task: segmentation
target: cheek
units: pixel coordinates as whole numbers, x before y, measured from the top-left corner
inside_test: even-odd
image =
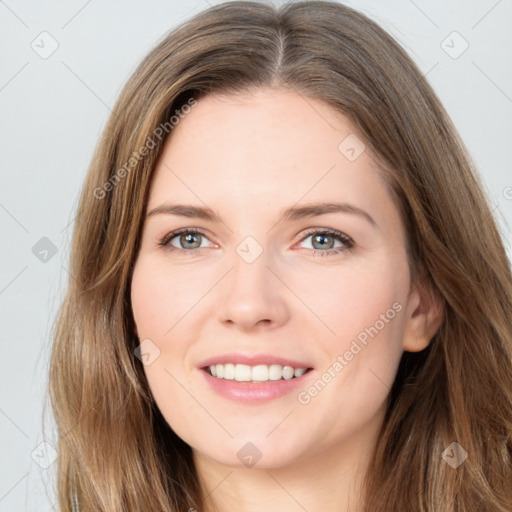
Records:
[[[330,446],[342,439],[357,439],[358,435],[378,426],[384,417],[387,402],[401,357],[406,301],[409,288],[409,271],[405,254],[398,253],[391,256],[382,254],[366,260],[360,264],[347,265],[326,275],[317,274],[315,285],[304,286],[299,293],[305,294],[307,289],[315,291],[310,296],[309,305],[329,328],[320,325],[316,339],[322,356],[322,364],[317,379],[300,392],[298,399],[302,408],[300,412],[305,423],[318,432],[324,446]]]
[[[385,264],[374,266],[373,272],[368,266],[364,273],[356,270],[341,273],[335,278],[326,279],[323,284],[330,287],[327,296],[317,291],[311,299],[311,305],[333,332],[323,329],[325,334],[317,338],[323,356],[318,378],[310,387],[303,390],[299,397],[299,402],[304,405],[303,414],[308,417],[329,417],[329,429],[318,425],[326,444],[336,442],[339,438],[348,437],[361,430],[364,425],[369,424],[376,415],[383,414],[386,401],[394,381],[401,356],[407,283],[407,272],[403,280],[395,265],[394,272]],[[334,416],[331,411],[339,411]]]
[[[309,288],[308,304],[322,321],[319,329],[324,335],[317,337],[323,354],[323,370],[331,372],[326,378],[337,382],[331,389],[336,389],[337,396],[329,397],[336,401],[342,397],[344,401],[350,397],[373,396],[377,401],[383,399],[388,392],[394,380],[402,352],[409,273],[407,259],[399,258],[376,259],[373,265],[365,265],[364,269],[354,266],[320,277],[312,287],[311,282],[298,293],[306,294]]]
[[[357,275],[347,276],[340,290],[335,295],[335,300],[332,304],[337,306],[332,306],[331,314],[334,321],[334,330],[341,339],[358,339],[364,343],[365,333],[369,336],[373,333],[374,335],[386,331],[396,316],[396,310],[392,307],[394,303],[401,303],[402,297],[396,282],[390,276],[380,274],[369,274],[362,277]]]
[[[375,330],[387,334],[393,331],[395,335],[389,338],[397,338],[396,334],[401,330],[396,328],[402,323],[402,316],[398,310],[404,311],[408,288],[408,266],[400,262],[389,260],[376,262],[361,269],[354,266],[332,269],[328,272],[317,273],[314,280],[296,280],[294,289],[299,291],[298,295],[308,298],[307,304],[310,309],[324,323],[323,338],[333,347],[337,347],[359,336],[364,342],[365,332],[369,337],[368,330],[376,336]]]
[[[201,325],[196,316],[200,306],[205,305],[204,297],[219,277],[209,268],[187,272],[178,265],[171,265],[159,258],[143,255],[137,260],[132,277],[131,292],[132,311],[140,343],[146,343],[151,351],[158,355],[152,363],[143,367],[155,397],[164,389],[167,394],[173,386],[178,393],[180,388],[172,378],[174,375],[181,383],[190,378],[186,371],[188,360],[188,351],[198,337],[197,330]]]
[[[132,310],[140,339],[147,338],[162,339],[200,300],[205,291],[205,284],[199,273],[190,273],[185,280],[180,269],[148,258],[142,258],[136,263],[132,278],[131,295]]]
[[[180,366],[185,357],[188,345],[181,329],[185,323],[181,321],[199,300],[198,293],[202,288],[199,282],[195,282],[196,277],[191,275],[189,279],[180,278],[180,272],[168,265],[164,265],[152,258],[142,256],[137,260],[132,277],[131,292],[132,311],[140,342],[152,358],[143,367],[152,394],[162,413],[171,426],[173,418],[172,409],[169,405],[169,396],[174,397],[173,402],[180,403],[180,411],[185,411],[192,407],[189,398],[180,383],[186,388],[190,387]],[[185,340],[182,344],[179,340]]]

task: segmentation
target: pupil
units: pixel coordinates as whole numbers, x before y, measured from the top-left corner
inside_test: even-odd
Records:
[[[196,234],[188,233],[190,234],[185,234],[181,237],[183,245],[186,247],[187,247],[186,243],[190,243],[194,244],[193,239],[193,238],[197,236]],[[197,241],[195,242],[196,246],[192,247],[193,248],[199,247],[198,246]]]
[[[324,240],[328,238],[333,238],[329,235],[323,235],[322,234],[314,236],[313,241],[313,246],[317,240],[318,241]],[[323,244],[320,246],[325,248],[325,247],[332,248],[333,244],[332,240],[331,239],[331,244]]]

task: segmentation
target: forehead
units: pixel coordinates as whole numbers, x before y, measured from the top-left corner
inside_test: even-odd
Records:
[[[165,201],[214,202],[216,206],[230,207],[239,212],[246,210],[249,204],[252,209],[288,206],[302,200],[306,201],[347,199],[364,204],[386,201],[386,186],[376,169],[374,161],[348,118],[324,102],[284,89],[262,89],[241,95],[225,95],[213,94],[202,97],[172,129],[166,141],[154,173],[148,208],[152,208]]]

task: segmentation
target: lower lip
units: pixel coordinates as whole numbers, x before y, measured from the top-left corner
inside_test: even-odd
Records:
[[[224,397],[235,401],[251,403],[258,403],[268,401],[282,397],[292,392],[305,383],[313,372],[312,368],[302,375],[302,376],[290,379],[282,379],[275,381],[267,381],[259,383],[241,382],[234,380],[221,379],[211,376],[206,370],[200,370],[208,384],[215,392]]]

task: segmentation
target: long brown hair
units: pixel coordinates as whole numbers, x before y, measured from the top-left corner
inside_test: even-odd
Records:
[[[205,502],[192,459],[191,448],[171,431],[152,399],[141,362],[133,353],[138,345],[130,305],[130,278],[138,250],[150,179],[166,135],[172,136],[171,118],[207,94],[217,92],[236,94],[260,87],[285,87],[307,97],[320,99],[350,118],[388,180],[407,230],[412,269],[417,269],[442,299],[444,321],[428,348],[417,354],[403,353],[374,458],[365,482],[364,510],[375,512],[510,512],[512,506],[512,283],[510,267],[497,227],[468,153],[439,100],[414,63],[392,37],[364,15],[338,3],[311,1],[286,4],[278,8],[262,3],[237,1],[213,6],[172,31],[147,56],[124,87],[95,152],[80,198],[74,229],[68,290],[57,320],[50,369],[50,396],[58,431],[58,498],[61,509],[99,512],[205,510]],[[458,450],[461,446],[468,458],[456,469],[445,461],[444,449]]]

